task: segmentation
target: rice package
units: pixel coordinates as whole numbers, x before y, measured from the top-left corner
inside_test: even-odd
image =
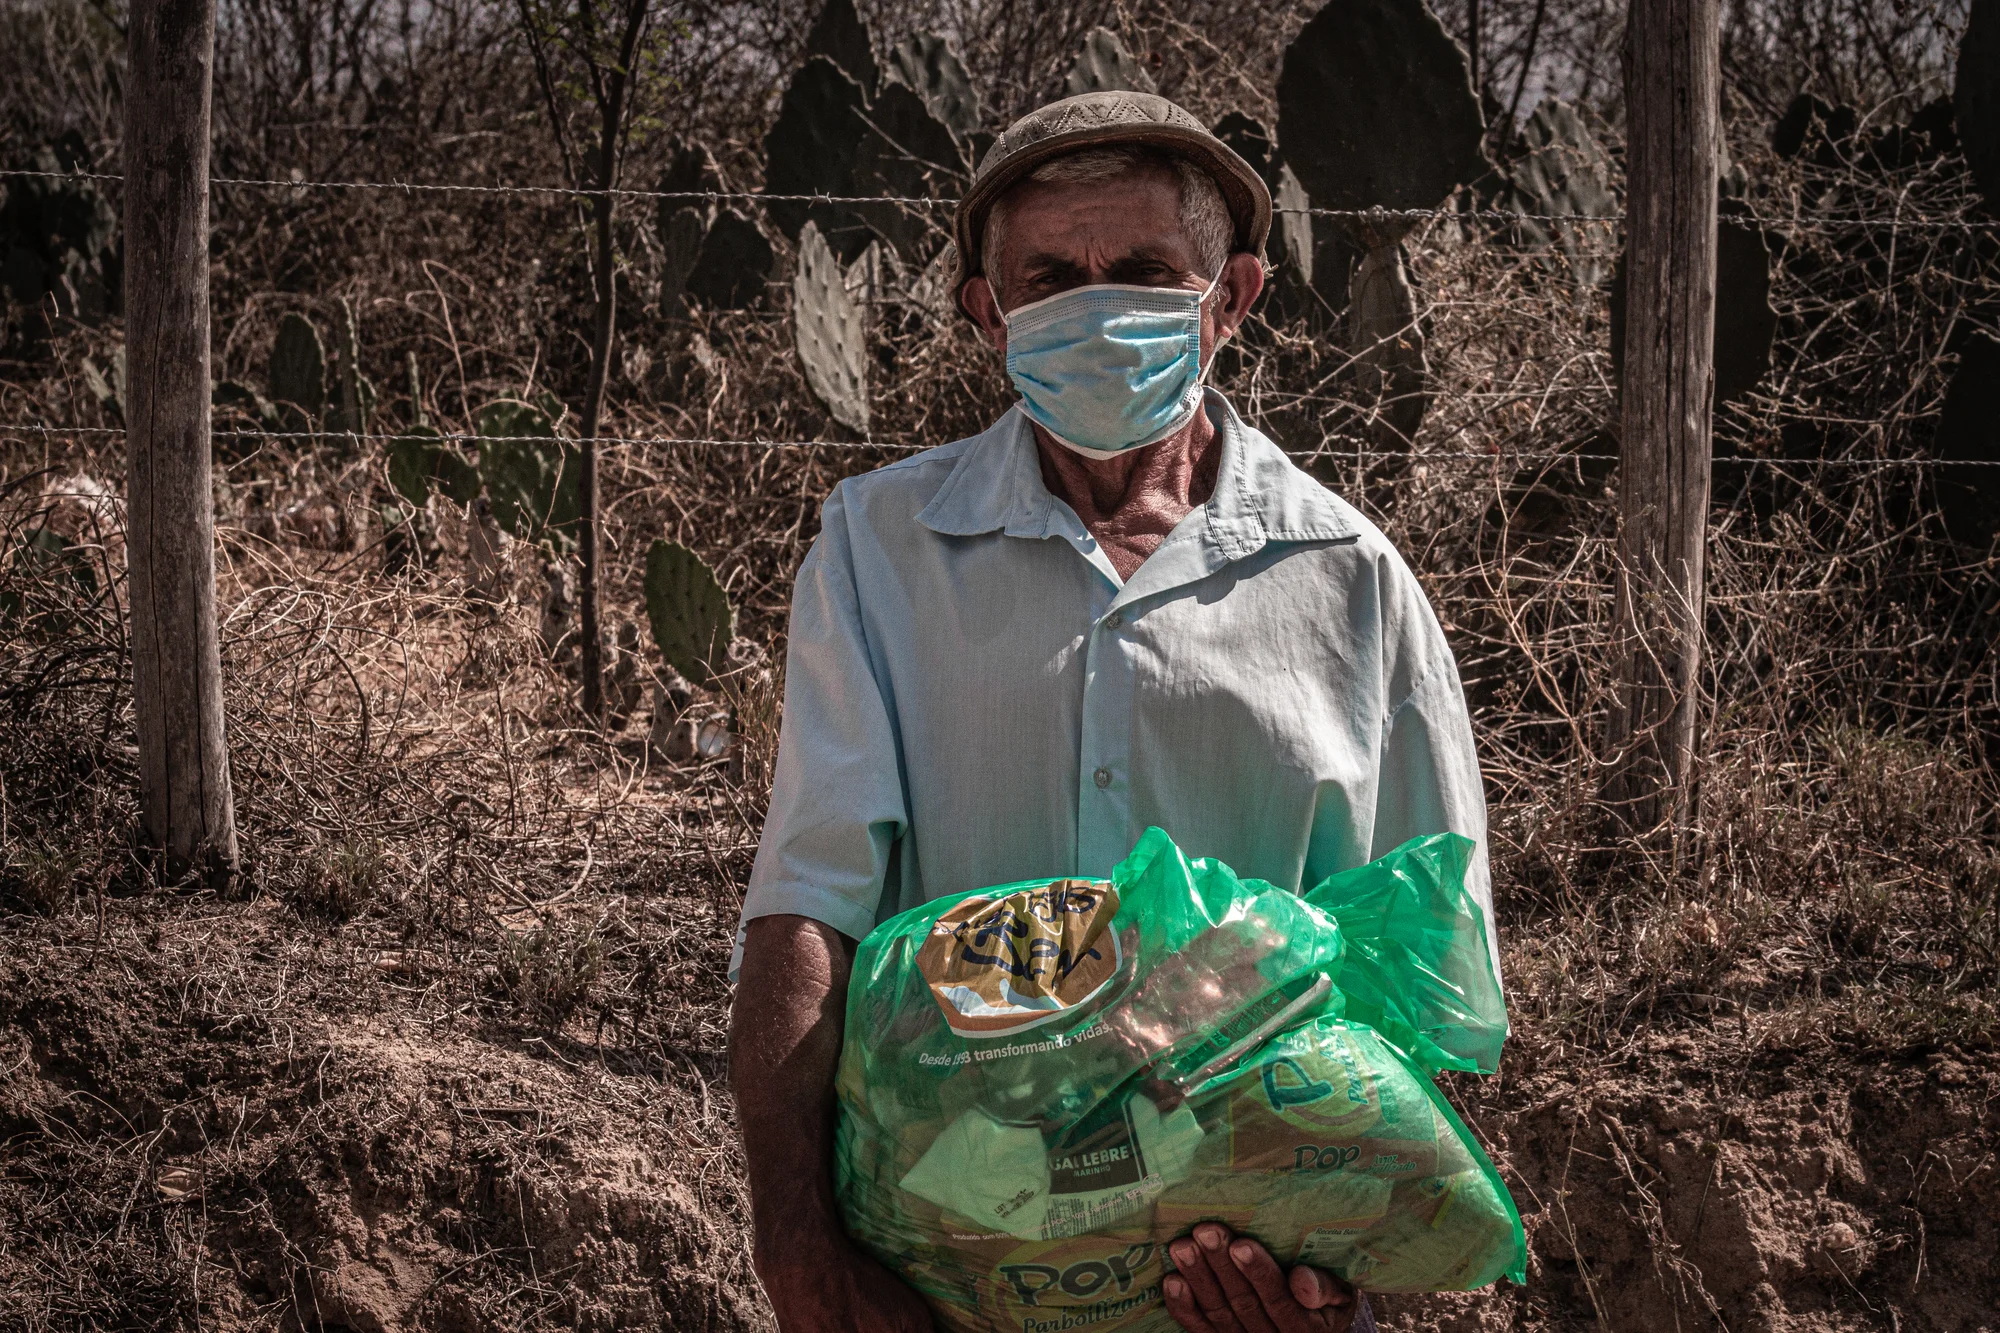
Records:
[[[1494,1071],[1507,1025],[1482,914],[1462,887],[1472,843],[1451,833],[1413,841],[1302,896],[1181,853],[1162,830],[1150,828],[1109,880],[1057,879],[1010,884],[941,899],[887,921],[862,942],[855,961],[838,1082],[837,1185],[848,1233],[927,1298],[942,1330],[1171,1330],[1160,1292],[1169,1242],[1209,1219],[1261,1240],[1281,1263],[1311,1262],[1369,1291],[1473,1290],[1506,1275],[1521,1281],[1526,1256],[1517,1210],[1491,1163],[1431,1081],[1437,1068]]]

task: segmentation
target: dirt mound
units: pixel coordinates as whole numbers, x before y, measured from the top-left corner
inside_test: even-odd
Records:
[[[265,1328],[338,1332],[768,1328],[749,1266],[740,1165],[719,1066],[719,1033],[641,1058],[575,1021],[559,1032],[504,1024],[458,979],[365,943],[359,928],[310,924],[277,903],[228,904],[155,893],[52,919],[12,916],[0,924],[0,1328]],[[1512,1182],[1532,1241],[1529,1286],[1469,1296],[1377,1299],[1385,1327],[1413,1330],[1552,1329],[1970,1333],[1995,1328],[2000,1302],[2000,1054],[1941,1046],[1890,1057],[1779,1042],[1771,1025],[1681,1015],[1607,1055],[1522,1033],[1498,1080],[1459,1079],[1452,1089]],[[728,937],[715,916],[692,963],[711,974],[724,965]],[[1838,1031],[1822,1016],[1797,1031]]]
[[[1496,1296],[1383,1299],[1384,1327],[1447,1332],[1588,1324],[1606,1330],[1730,1329],[1731,1333],[1823,1333],[1868,1329],[1968,1333],[2000,1327],[2000,1157],[2000,1054],[1940,1050],[1869,1061],[1831,1050],[1771,1052],[1729,1025],[1641,1039],[1620,1059],[1563,1063],[1529,1046],[1496,1087],[1482,1090],[1461,1080],[1454,1095],[1474,1094],[1475,1119],[1515,1190],[1532,1243],[1529,1286]]]
[[[196,910],[168,901],[113,905],[107,927],[13,933],[0,970],[0,1238],[0,1326],[12,1328],[282,1328],[307,1330],[728,1329],[765,1327],[745,1252],[742,1197],[727,1107],[708,1094],[702,1055],[677,1061],[673,1086],[645,1073],[618,1072],[573,1038],[480,1032],[422,986],[404,987],[375,958],[264,904]]]

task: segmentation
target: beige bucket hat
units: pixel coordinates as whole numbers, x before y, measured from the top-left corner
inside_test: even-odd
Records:
[[[1194,163],[1215,179],[1237,228],[1233,249],[1261,256],[1273,222],[1270,190],[1255,170],[1186,110],[1161,96],[1133,91],[1101,91],[1077,95],[1048,104],[1019,119],[995,140],[980,162],[955,214],[954,229],[959,262],[958,289],[983,272],[982,237],[993,202],[1006,190],[1051,159],[1083,149],[1125,144],[1153,146]]]

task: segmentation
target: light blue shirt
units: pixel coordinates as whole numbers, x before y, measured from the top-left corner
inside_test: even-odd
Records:
[[[1030,424],[1014,410],[985,432],[839,483],[823,507],[822,530],[796,576],[775,783],[742,915],[802,914],[857,939],[887,917],[940,895],[1039,876],[1106,876],[1150,824],[1164,828],[1187,854],[1217,857],[1239,873],[1299,890],[1424,834],[1453,830],[1478,842],[1470,887],[1491,918],[1483,789],[1456,664],[1418,581],[1379,529],[1307,475],[1211,390],[1205,406],[1222,433],[1220,470],[1212,498],[1188,513],[1126,583],[1070,507],[1046,489]]]

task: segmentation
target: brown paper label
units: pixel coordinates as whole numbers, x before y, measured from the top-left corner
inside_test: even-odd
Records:
[[[951,1028],[963,1036],[996,1036],[1028,1028],[1055,1018],[1092,998],[1117,972],[1121,959],[1119,941],[1111,925],[1119,905],[1118,893],[1108,881],[1067,879],[1001,896],[977,895],[959,903],[938,919],[916,960]]]

